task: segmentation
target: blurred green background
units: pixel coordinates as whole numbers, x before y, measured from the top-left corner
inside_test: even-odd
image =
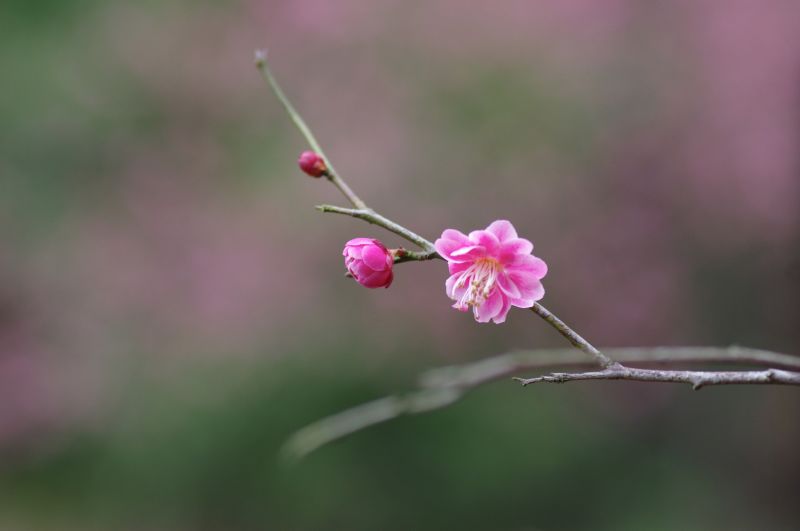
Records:
[[[319,215],[314,203],[342,203],[333,187],[299,174],[295,158],[306,146],[252,67],[253,49],[269,47],[272,67],[342,173],[370,205],[431,239],[448,227],[469,231],[509,218],[550,266],[545,304],[599,346],[741,344],[796,354],[800,319],[800,43],[798,2],[776,0],[495,2],[323,0],[159,2],[5,0],[0,15],[0,530],[522,529],[796,529],[800,516],[800,394],[792,388],[713,388],[694,393],[683,387],[607,382],[521,388],[502,381],[479,390],[449,409],[388,423],[327,446],[296,466],[279,463],[276,451],[293,431],[327,414],[413,386],[416,375],[430,367],[473,360],[515,348],[562,346],[562,338],[526,312],[513,312],[503,326],[482,325],[448,307],[443,263],[405,263],[390,290],[364,290],[343,276],[341,246],[353,236],[373,236],[393,246],[400,241],[354,219]]]

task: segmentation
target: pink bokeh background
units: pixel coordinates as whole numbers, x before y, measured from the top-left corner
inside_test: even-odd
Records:
[[[268,46],[273,69],[343,175],[371,206],[431,239],[448,226],[469,232],[499,218],[509,218],[549,264],[544,303],[600,346],[742,343],[795,354],[798,340],[800,105],[800,4],[788,0],[648,3],[632,0],[545,2],[370,1],[242,1],[226,7],[178,2],[154,8],[114,3],[97,7],[63,29],[63,46],[37,53],[55,96],[31,106],[20,137],[79,144],[96,162],[60,173],[59,186],[79,190],[59,216],[36,232],[14,228],[34,224],[28,214],[0,213],[0,448],[56,441],[63,431],[96,422],[113,410],[119,387],[131,365],[158,375],[210,358],[245,364],[307,351],[324,358],[326,345],[355,343],[366,365],[413,363],[425,367],[488,356],[511,348],[560,346],[562,340],[523,311],[513,312],[505,326],[480,325],[453,309],[444,293],[445,266],[441,262],[398,265],[391,290],[366,291],[343,276],[341,245],[353,236],[379,237],[392,247],[400,241],[356,220],[316,213],[313,204],[344,202],[328,184],[301,175],[294,162],[306,146],[252,67],[252,50]],[[13,161],[0,164],[0,171],[24,183],[29,169]],[[675,391],[659,389],[635,407],[658,408]],[[397,344],[425,347],[409,361]],[[1,204],[27,204],[12,194]],[[782,405],[797,413],[797,400]]]

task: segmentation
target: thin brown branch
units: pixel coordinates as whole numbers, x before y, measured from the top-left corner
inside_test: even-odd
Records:
[[[592,364],[583,354],[571,349],[545,349],[516,351],[465,364],[433,369],[422,374],[420,378],[420,386],[426,388],[455,387],[462,389],[470,389],[493,381],[505,379],[524,371],[554,367],[586,367]],[[800,356],[795,356],[757,349],[736,346],[726,347],[638,347],[603,349],[622,364],[648,365],[657,364],[726,364],[747,365],[800,371]]]
[[[415,261],[423,261],[443,258],[434,250],[430,251],[411,251],[401,248],[394,251],[394,264]]]
[[[542,318],[570,342],[574,346],[590,356],[603,368],[609,368],[619,366],[616,362],[601,352],[552,313],[539,303],[534,303],[531,310]]]
[[[365,403],[319,420],[300,429],[291,436],[282,447],[281,454],[285,459],[292,461],[300,459],[319,448],[332,442],[362,430],[408,414],[418,414],[442,408],[452,404],[461,398],[461,392],[456,389],[436,389],[432,390],[424,390],[402,396],[398,395],[389,396]]]
[[[255,64],[262,76],[267,82],[278,99],[298,129],[312,148],[316,152],[324,159],[327,167],[326,178],[339,189],[355,208],[362,209],[367,208],[366,204],[355,193],[345,181],[341,178],[303,118],[295,108],[283,91],[272,73],[267,63],[267,50],[256,50],[255,55]]]
[[[644,382],[671,383],[682,383],[691,384],[695,390],[705,386],[718,385],[760,385],[769,384],[800,385],[800,372],[793,372],[776,369],[768,369],[760,371],[683,371],[634,368],[619,366],[597,371],[574,373],[556,373],[530,378],[512,378],[525,386],[541,382],[556,383],[584,380],[620,380]]]
[[[413,255],[420,257],[424,256],[427,258],[410,258],[406,261],[413,259],[429,259],[438,256],[434,248],[433,243],[401,225],[381,215],[369,208],[363,208],[357,209],[345,208],[332,205],[317,205],[317,210],[327,213],[333,213],[350,216],[384,228],[413,243],[425,250],[425,254]]]
[[[327,156],[308,125],[283,91],[268,66],[266,51],[258,50],[255,55],[255,63],[257,68],[267,82],[293,122],[311,147],[316,152],[324,159],[327,166],[326,178],[337,187],[353,206],[353,209],[349,209],[327,205],[323,205],[316,207],[323,212],[333,212],[352,216],[382,227],[396,234],[417,245],[429,254],[435,253],[433,243],[423,237],[379,214],[370,208],[353,190],[335,169],[331,161]]]
[[[390,396],[360,405],[312,423],[295,433],[284,445],[284,456],[299,459],[327,444],[367,428],[401,416],[429,412],[454,404],[472,389],[526,370],[568,366],[586,366],[593,363],[584,354],[571,349],[515,351],[466,364],[432,369],[421,375],[418,389],[407,394]],[[754,365],[774,368],[763,371],[707,373],[700,371],[666,371],[696,375],[713,374],[742,375],[774,373],[777,378],[798,374],[786,371],[778,371],[773,367],[800,370],[800,357],[756,349],[734,346],[728,348],[714,347],[671,347],[606,349],[614,358],[624,363],[647,364],[675,363],[702,364],[716,363]],[[766,382],[728,381],[729,384],[766,383],[787,383],[778,381]],[[629,369],[625,370],[641,371],[647,369]],[[685,382],[694,385],[697,380]],[[751,379],[765,378],[760,376]]]

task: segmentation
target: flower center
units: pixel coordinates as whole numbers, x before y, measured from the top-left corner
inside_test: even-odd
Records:
[[[501,264],[496,260],[492,258],[480,258],[473,263],[469,268],[462,272],[455,284],[456,289],[469,285],[457,302],[458,307],[464,309],[471,306],[479,306],[491,295],[495,287],[498,276],[502,269]]]

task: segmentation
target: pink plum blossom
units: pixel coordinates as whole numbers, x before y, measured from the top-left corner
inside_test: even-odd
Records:
[[[350,275],[363,286],[370,288],[389,287],[393,279],[392,267],[394,262],[391,252],[378,240],[369,238],[356,238],[347,242],[343,251],[346,267]]]
[[[544,289],[540,281],[547,274],[547,266],[543,260],[532,255],[533,245],[529,240],[518,237],[515,228],[508,220],[493,221],[485,230],[476,230],[467,235],[457,230],[447,229],[435,243],[436,251],[447,260],[451,276],[446,280],[446,294],[455,301],[452,307],[465,312],[471,307],[477,322],[487,322],[491,320],[498,324],[503,323],[511,306],[529,308],[544,296]]]

